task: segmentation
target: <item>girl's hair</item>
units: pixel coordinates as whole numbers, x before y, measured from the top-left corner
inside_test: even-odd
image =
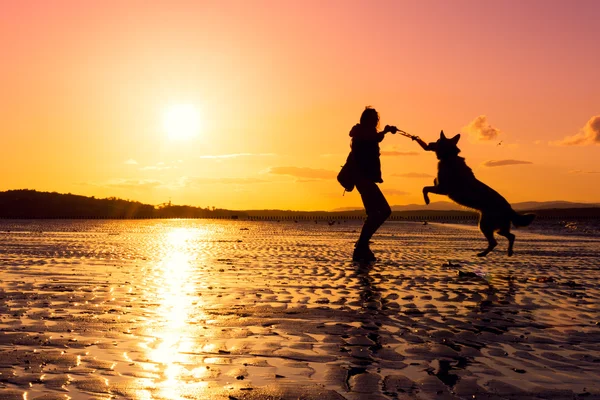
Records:
[[[379,128],[379,115],[377,111],[373,108],[371,106],[367,106],[363,112],[360,118],[360,124],[363,125],[375,125],[376,128]]]

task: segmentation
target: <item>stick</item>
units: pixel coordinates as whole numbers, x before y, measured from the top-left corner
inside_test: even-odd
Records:
[[[419,137],[417,136],[415,136],[408,133],[400,129],[396,128],[396,132],[392,132],[392,134],[398,133],[402,135],[403,136],[411,138],[413,140],[414,140]]]

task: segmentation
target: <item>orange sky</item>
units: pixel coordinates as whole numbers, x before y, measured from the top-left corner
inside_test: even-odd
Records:
[[[478,178],[502,193],[510,202],[558,200],[600,202],[600,55],[598,51],[600,2],[594,1],[303,1],[62,1],[0,2],[0,149],[0,190],[27,188],[100,197],[114,196],[155,204],[166,202],[237,209],[270,208],[306,210],[327,210],[361,205],[357,192],[344,195],[334,178],[349,151],[349,131],[367,104],[379,110],[382,124],[393,124],[430,142],[437,138],[442,128],[449,136],[462,132],[459,148]],[[407,138],[389,135],[382,144],[383,190],[391,204],[422,203],[421,188],[432,180],[436,170],[435,154],[424,152]],[[189,104],[200,110],[201,128],[196,138],[171,140],[162,126],[164,113],[174,104]],[[433,195],[433,202],[447,198]]]

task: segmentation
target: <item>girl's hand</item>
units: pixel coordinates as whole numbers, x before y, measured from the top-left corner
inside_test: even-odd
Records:
[[[386,125],[383,132],[385,133],[389,132],[393,134],[395,134],[398,130],[398,128],[394,126]]]

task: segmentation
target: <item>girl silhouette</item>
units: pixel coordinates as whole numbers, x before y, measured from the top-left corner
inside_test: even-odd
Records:
[[[369,241],[373,235],[391,214],[391,208],[377,184],[382,182],[379,144],[384,138],[386,133],[398,131],[396,127],[386,125],[383,131],[378,132],[379,122],[379,114],[374,108],[366,107],[360,118],[360,123],[355,125],[350,131],[351,141],[351,157],[354,163],[354,169],[356,173],[355,184],[360,195],[367,215],[353,253],[353,261],[364,262],[377,261],[369,246]]]

